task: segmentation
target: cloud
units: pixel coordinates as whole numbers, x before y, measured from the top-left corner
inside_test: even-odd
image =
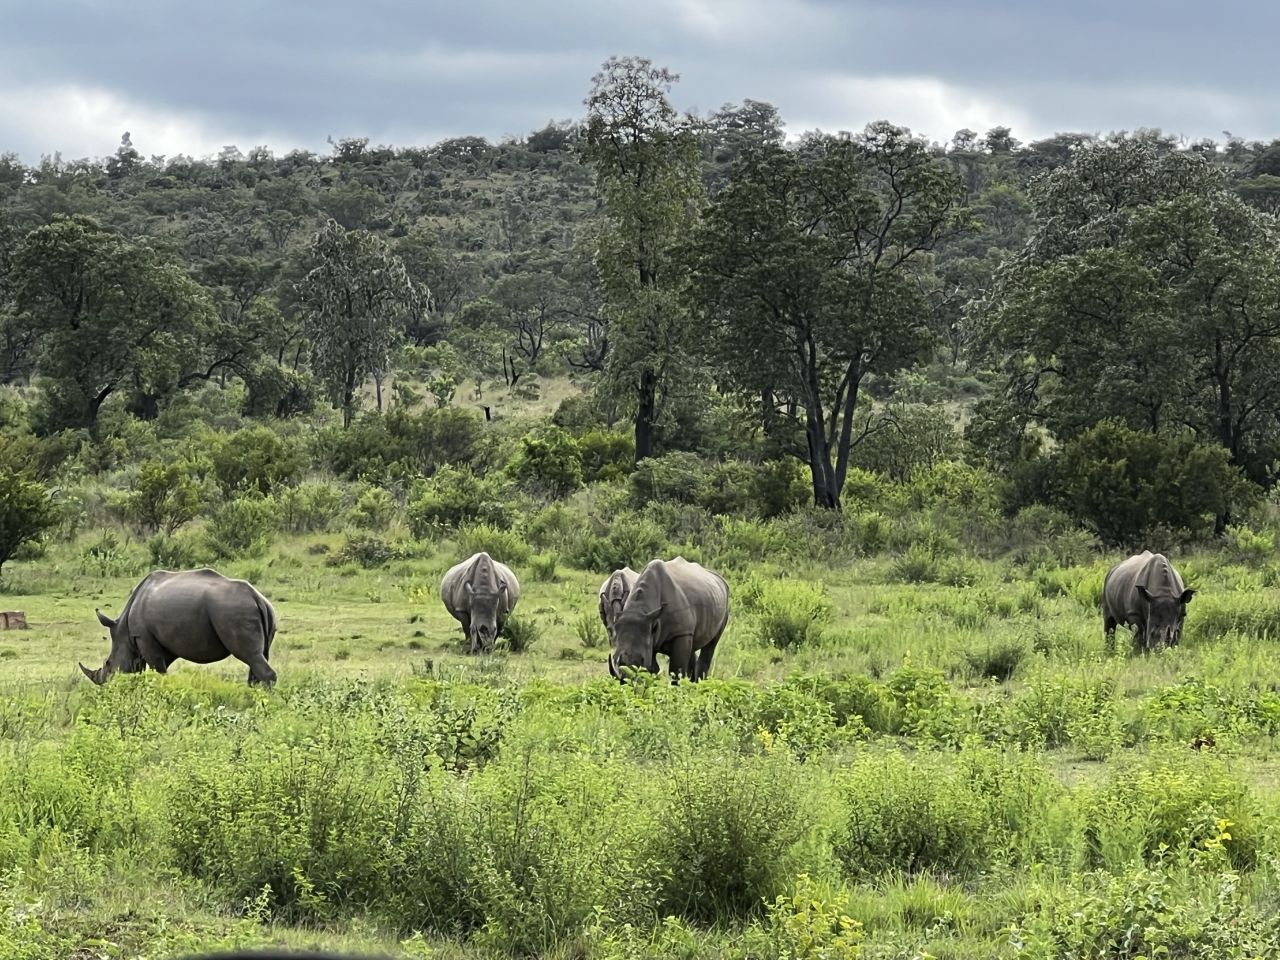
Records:
[[[27,161],[58,149],[66,155],[110,154],[127,128],[143,153],[208,153],[227,143],[324,150],[326,137],[367,136],[376,143],[421,144],[446,135],[478,134],[492,138],[532,131],[548,121],[580,116],[593,73],[608,55],[642,54],[682,75],[674,96],[678,106],[708,110],[747,98],[774,102],[793,134],[810,127],[857,130],[871,120],[887,119],[944,141],[959,127],[1009,126],[1025,141],[1063,130],[1102,131],[1153,126],[1194,137],[1232,132],[1251,138],[1280,135],[1280,107],[1269,44],[1280,26],[1280,8],[1222,0],[1209,18],[1192,0],[1087,0],[1061,5],[1008,0],[655,0],[647,4],[605,0],[475,0],[454,4],[366,0],[357,7],[339,0],[224,0],[217,4],[178,4],[159,0],[0,0],[0,150],[16,150]]]

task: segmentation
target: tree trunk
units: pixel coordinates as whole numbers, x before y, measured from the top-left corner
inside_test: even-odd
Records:
[[[657,377],[653,370],[647,367],[641,371],[637,394],[638,405],[635,421],[635,455],[636,463],[653,455],[655,436]]]
[[[374,374],[376,401],[376,408],[378,413],[381,414],[383,410],[383,389],[384,371],[379,371]]]
[[[839,509],[838,493],[835,488],[833,471],[830,460],[830,450],[821,421],[810,415],[806,420],[806,435],[814,501],[815,506],[825,509]]]
[[[140,420],[148,421],[154,421],[159,416],[159,396],[146,392],[142,392],[138,398],[138,407]]]
[[[834,476],[834,490],[837,506],[847,474],[853,424],[862,373],[861,358],[852,360],[847,371],[848,383],[843,410],[833,411],[833,415],[841,418],[838,422],[838,440],[836,470]]]
[[[343,424],[344,430],[350,427],[353,417],[356,388],[354,378],[354,371],[348,371],[343,391],[343,401],[342,405],[343,413]]]

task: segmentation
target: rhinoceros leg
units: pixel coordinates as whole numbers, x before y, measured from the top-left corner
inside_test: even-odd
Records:
[[[696,668],[692,646],[692,637],[687,635],[671,639],[661,652],[666,653],[669,659],[669,669],[672,685],[676,684],[681,677],[687,675],[694,676]]]
[[[1117,625],[1117,620],[1113,617],[1109,615],[1104,615],[1104,626],[1105,648],[1108,655],[1113,655],[1115,652],[1115,633]]]
[[[249,672],[248,681],[250,685],[262,684],[270,686],[276,682],[277,674],[262,655],[248,659]]]
[[[139,636],[133,638],[137,647],[140,656],[146,665],[157,672],[163,674],[167,673],[167,667],[176,659],[151,636],[148,634]]]
[[[717,636],[700,650],[696,655],[696,663],[692,673],[692,679],[696,682],[702,680],[708,675],[716,648],[720,638]]]

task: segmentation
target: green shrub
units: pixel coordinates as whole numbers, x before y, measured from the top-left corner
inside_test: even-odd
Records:
[[[912,545],[895,559],[890,568],[890,576],[892,580],[904,583],[928,583],[937,582],[941,579],[942,573],[938,560],[931,549],[926,545],[917,543]]]
[[[205,545],[196,537],[185,536],[185,532],[173,535],[158,533],[146,542],[152,566],[157,568],[169,570],[185,570],[195,568],[203,562],[205,555]]]
[[[403,559],[406,555],[404,550],[373,534],[362,533],[348,535],[342,548],[327,558],[326,563],[331,566],[339,566],[349,563],[355,563],[364,568],[369,569],[380,567],[394,560]]]
[[[416,476],[429,475],[445,466],[468,467],[475,461],[483,434],[483,421],[473,412],[449,406],[413,412],[399,406],[384,414],[369,414],[362,417],[345,430],[335,428],[321,434],[320,453],[336,474],[350,480],[385,481],[391,479],[406,480]]]
[[[10,467],[0,468],[0,569],[23,545],[34,541],[56,526],[59,518],[48,489],[41,483]]]
[[[764,519],[780,516],[802,507],[811,496],[812,492],[801,465],[797,460],[788,458],[779,460],[767,461],[755,466],[749,477],[749,502],[754,512]]]
[[[1001,849],[994,834],[995,823],[988,799],[975,790],[966,772],[950,766],[940,757],[919,756],[907,758],[896,752],[879,752],[858,757],[840,783],[847,821],[836,843],[836,853],[850,878],[868,880],[891,872],[912,873],[932,871],[969,878],[992,866]]]
[[[562,504],[553,503],[539,511],[526,525],[526,537],[530,544],[537,548],[563,550],[570,544],[580,531],[583,525],[582,517]]]
[[[581,458],[583,480],[587,483],[611,483],[621,480],[630,474],[634,466],[635,450],[633,436],[623,432],[592,429],[580,436],[578,442]]]
[[[369,486],[362,492],[350,514],[350,520],[354,525],[363,529],[378,531],[386,530],[394,520],[397,508],[395,498],[384,488]]]
[[[215,478],[226,495],[250,491],[265,495],[272,493],[276,488],[293,483],[300,477],[306,465],[306,456],[297,443],[283,438],[268,426],[246,428],[218,438],[213,447],[212,458]]]
[[[763,901],[789,891],[793,850],[811,829],[800,770],[785,751],[777,751],[758,758],[701,758],[666,771],[659,779],[664,797],[654,809],[679,810],[683,815],[670,818],[655,841],[666,882],[657,904],[660,914],[672,913],[693,921],[708,924],[757,914]]]
[[[527,487],[557,497],[562,497],[581,486],[583,481],[583,469],[582,454],[573,436],[565,430],[555,426],[546,426],[522,437],[517,454],[508,469],[516,480]]]
[[[467,522],[478,522],[507,527],[511,521],[511,513],[499,488],[492,480],[477,476],[469,470],[444,466],[433,477],[416,485],[407,507],[407,520],[414,537],[425,540],[441,529],[455,529]]]
[[[460,527],[456,535],[458,560],[464,560],[479,552],[487,552],[495,560],[510,565],[517,564],[522,565],[530,562],[533,555],[532,550],[526,542],[515,532],[483,523],[471,523]]]
[[[162,462],[157,460],[149,460],[141,464],[125,502],[125,513],[129,520],[147,532],[171,535],[198,515],[204,499],[200,484],[194,475],[193,466],[185,461]]]
[[[558,572],[558,558],[553,554],[539,554],[530,557],[528,563],[534,581],[548,583],[558,583],[560,579]]]
[[[900,403],[893,406],[891,426],[866,435],[851,451],[851,461],[858,466],[898,482],[908,482],[916,475],[940,462],[955,459],[960,451],[961,439],[954,416],[941,404]]]
[[[574,620],[574,629],[580,643],[584,648],[593,649],[603,646],[607,640],[606,631],[596,610],[580,613]]]
[[[273,498],[255,498],[243,497],[227,501],[212,512],[206,532],[209,548],[215,557],[222,559],[263,556],[267,551],[271,535],[277,527],[279,507]]]
[[[1132,430],[1118,421],[1106,420],[1073,438],[1063,449],[1058,465],[1065,505],[1072,514],[1095,531],[1107,543],[1120,546],[1134,545],[1161,525],[1184,537],[1205,538],[1212,534],[1216,518],[1238,512],[1256,499],[1257,491],[1230,462],[1230,452],[1220,446],[1200,443],[1190,434],[1167,436]]]
[[[635,470],[628,479],[628,485],[634,504],[642,506],[653,501],[661,501],[699,505],[706,501],[709,490],[708,471],[702,459],[695,453],[679,452],[656,457],[649,457],[637,464]]]
[[[823,585],[793,580],[780,580],[761,584],[750,605],[755,609],[755,631],[761,643],[787,650],[820,643],[830,616],[831,603]]]
[[[569,550],[568,559],[573,565],[585,570],[605,574],[626,566],[639,570],[651,560],[667,553],[669,545],[661,528],[650,519],[628,515],[616,519],[605,536],[587,530],[577,538]]]
[[[297,533],[309,533],[329,530],[342,511],[345,499],[343,491],[335,484],[324,482],[305,482],[282,490],[275,498],[278,505],[281,530]]]
[[[966,650],[963,654],[971,672],[976,676],[984,678],[992,678],[1000,682],[1006,682],[1013,677],[1022,663],[1030,653],[1028,645],[1020,639],[991,640],[984,645]]]
[[[540,639],[542,633],[540,625],[535,620],[517,615],[513,613],[506,621],[501,632],[507,650],[516,654],[528,652]]]

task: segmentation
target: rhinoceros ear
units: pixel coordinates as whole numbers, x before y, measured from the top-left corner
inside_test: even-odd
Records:
[[[99,621],[102,625],[111,630],[116,625],[116,621],[108,617],[99,609],[95,609],[96,614]]]
[[[474,591],[473,584],[469,581],[464,583],[464,587],[466,594],[471,595]]]
[[[1146,587],[1142,585],[1137,585],[1136,590],[1144,601],[1150,602],[1152,598]]]
[[[499,591],[504,593],[508,591],[508,582],[504,579],[499,582]]]
[[[1193,588],[1189,588],[1184,590],[1180,598],[1181,603],[1185,605],[1189,603],[1197,591]]]

